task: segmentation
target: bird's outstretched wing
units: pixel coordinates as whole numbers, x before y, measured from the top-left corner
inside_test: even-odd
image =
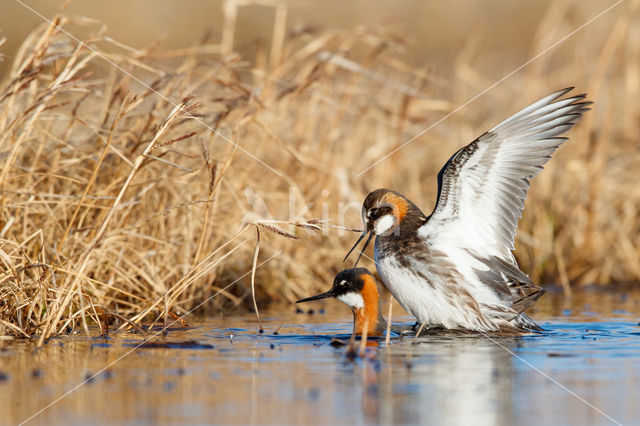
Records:
[[[554,152],[568,138],[558,137],[573,126],[587,109],[590,102],[584,102],[585,95],[562,98],[573,88],[568,88],[547,96],[518,112],[455,153],[448,161],[438,174],[438,194],[435,209],[419,230],[420,237],[428,244],[468,249],[489,257],[494,256],[509,262],[514,262],[512,253],[516,228],[524,206],[530,180],[538,174]]]

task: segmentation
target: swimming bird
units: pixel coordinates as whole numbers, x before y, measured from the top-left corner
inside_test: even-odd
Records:
[[[367,195],[362,208],[363,232],[344,260],[369,233],[355,265],[375,235],[374,261],[382,282],[406,311],[415,317],[419,323],[429,326],[485,332],[542,330],[539,326],[524,313],[543,293],[519,267],[513,253],[515,231],[523,210],[531,179],[537,175],[556,150],[567,138],[558,136],[569,130],[589,108],[584,94],[563,98],[572,88],[567,88],[543,98],[513,115],[453,154],[437,175],[438,189],[436,206],[428,217],[412,202],[400,193],[387,189],[377,189]]]
[[[367,327],[367,336],[383,336],[387,327],[387,323],[381,314],[378,287],[375,279],[368,269],[364,268],[353,268],[344,270],[338,273],[335,278],[331,289],[324,293],[299,300],[295,303],[300,303],[333,297],[344,303],[351,308],[354,318],[354,324],[353,333],[359,335],[363,334],[365,322],[368,322]]]

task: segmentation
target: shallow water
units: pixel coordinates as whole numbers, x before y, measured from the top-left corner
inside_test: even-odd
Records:
[[[192,328],[171,330],[166,339],[156,338],[153,345],[138,347],[143,337],[128,333],[112,334],[108,339],[73,336],[53,339],[39,351],[31,343],[0,342],[0,423],[13,424],[29,420],[30,424],[74,423],[309,423],[332,424],[373,423],[496,424],[638,424],[640,420],[640,292],[610,293],[592,291],[583,293],[568,300],[557,294],[545,294],[531,314],[546,330],[544,334],[516,337],[440,334],[418,338],[395,338],[387,348],[383,341],[371,342],[364,357],[349,360],[345,347],[330,346],[332,336],[348,340],[351,323],[349,310],[333,300],[305,305],[317,314],[296,314],[294,306],[266,315],[264,334],[257,334],[254,317],[246,316],[207,319],[192,323]],[[393,321],[411,323],[407,316]],[[283,323],[277,335],[272,332]]]

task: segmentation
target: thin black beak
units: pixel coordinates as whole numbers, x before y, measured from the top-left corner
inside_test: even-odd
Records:
[[[369,232],[368,229],[365,229],[359,238],[354,245],[349,251],[343,260],[343,262],[345,262],[349,256],[362,240],[367,234]]]
[[[370,232],[368,237],[360,252],[360,253],[354,265],[354,268],[358,266],[357,265],[360,259],[364,253],[374,235],[374,233],[372,232]]]
[[[323,299],[332,297],[332,295],[331,291],[327,291],[327,292],[317,295],[302,299],[301,299],[295,302],[299,303],[311,301]]]
[[[369,233],[369,235],[361,250],[359,255],[354,265],[354,269],[357,265],[360,259],[364,253],[374,235],[374,234],[371,230],[365,229],[358,240],[347,254],[343,262],[347,259],[352,252],[358,245],[363,238]]]

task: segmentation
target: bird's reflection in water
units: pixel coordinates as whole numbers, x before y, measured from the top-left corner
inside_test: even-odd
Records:
[[[378,347],[378,341],[369,347],[362,361],[362,410],[367,421],[384,424],[407,423],[461,424],[512,424],[511,394],[512,382],[512,357],[509,352],[492,341],[482,337],[438,336],[418,339],[406,339],[389,347]],[[508,348],[514,345],[516,338],[501,338],[495,341]]]
[[[365,354],[365,360],[362,371],[363,376],[362,381],[362,407],[365,419],[375,419],[376,423],[379,417],[381,377],[381,362],[377,358],[382,351],[379,349],[379,345],[377,341],[372,341],[371,344],[367,341],[367,351]]]

